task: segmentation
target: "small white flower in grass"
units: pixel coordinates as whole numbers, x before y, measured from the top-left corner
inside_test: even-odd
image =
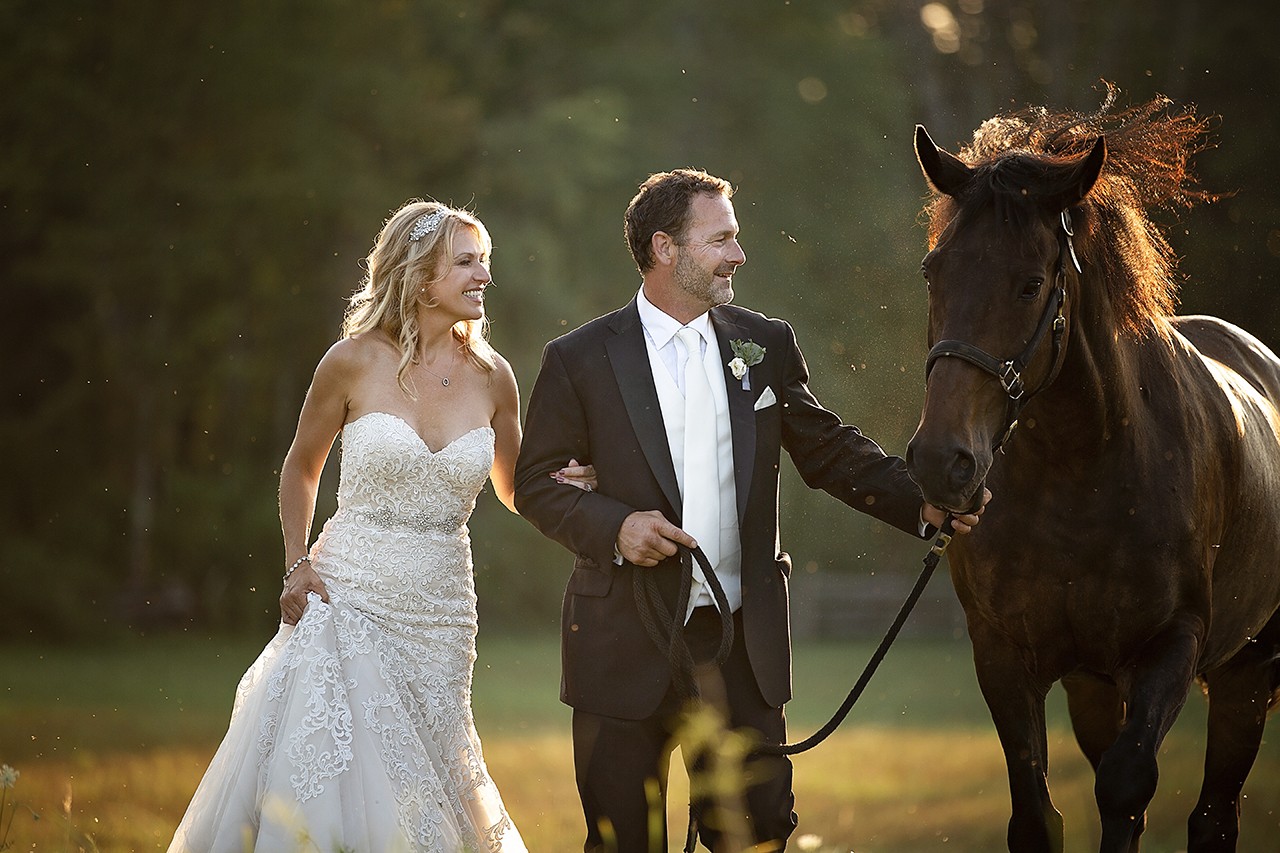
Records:
[[[19,776],[19,772],[10,765],[5,764],[0,766],[0,788],[8,789],[14,787]]]

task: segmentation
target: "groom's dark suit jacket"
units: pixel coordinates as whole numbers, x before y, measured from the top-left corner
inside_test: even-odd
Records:
[[[576,554],[564,601],[562,619],[562,701],[582,711],[637,720],[653,714],[669,686],[669,663],[644,631],[633,596],[633,572],[656,572],[672,609],[677,596],[679,564],[675,557],[651,568],[614,564],[616,535],[631,512],[657,509],[675,525],[681,523],[681,499],[635,301],[549,343],[529,403],[523,444],[516,470],[516,502],[519,512],[542,532]],[[710,311],[726,372],[742,552],[742,623],[750,661],[761,693],[768,703],[779,707],[791,697],[788,596],[789,556],[780,551],[777,519],[780,449],[786,449],[807,485],[824,490],[857,509],[917,536],[921,498],[899,458],[886,456],[876,444],[820,405],[807,387],[808,371],[789,323],[728,304]],[[731,340],[753,341],[766,349],[763,361],[749,370],[750,391],[728,370]],[[558,483],[548,475],[572,458],[595,466],[599,489],[590,493]],[[767,388],[772,390],[777,402],[756,411],[755,405]]]

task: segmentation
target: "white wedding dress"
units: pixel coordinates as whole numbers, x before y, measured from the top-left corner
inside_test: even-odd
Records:
[[[493,462],[494,436],[491,427],[476,428],[433,453],[408,423],[393,415],[375,412],[352,421],[343,429],[339,506],[312,548],[312,565],[325,581],[329,603],[313,594],[298,625],[283,627],[240,681],[228,730],[175,835],[169,851],[345,852],[424,851],[443,853],[526,850],[485,767],[470,704],[477,624],[468,519]]]

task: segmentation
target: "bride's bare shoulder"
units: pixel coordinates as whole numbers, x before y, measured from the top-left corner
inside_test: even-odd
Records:
[[[516,378],[513,369],[507,359],[495,350],[491,350],[494,366],[494,371],[495,377],[505,382],[516,383]]]
[[[393,363],[398,362],[399,355],[396,349],[385,333],[379,330],[360,334],[338,340],[329,349],[321,360],[320,366],[325,367],[329,362],[334,368],[346,371],[363,371],[385,363],[390,359]]]

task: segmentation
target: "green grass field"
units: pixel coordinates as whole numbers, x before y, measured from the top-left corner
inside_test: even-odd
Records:
[[[0,653],[0,760],[22,773],[11,794],[22,804],[8,834],[14,850],[138,851],[163,849],[226,725],[234,684],[268,638],[237,641],[166,637],[93,648],[11,647]],[[899,641],[843,729],[815,751],[796,758],[795,783],[801,824],[790,849],[869,853],[1001,850],[1009,807],[1002,756],[974,679],[968,646],[964,641]],[[490,768],[531,851],[581,850],[581,825],[571,763],[568,710],[558,703],[558,649],[554,638],[481,636],[475,688],[476,717]],[[1143,850],[1162,853],[1183,850],[1185,820],[1197,794],[1203,749],[1204,701],[1193,695],[1162,751],[1160,788],[1151,808]],[[837,706],[872,650],[871,643],[800,643],[796,649],[796,700],[788,707],[793,739],[808,735]],[[1070,738],[1062,694],[1051,694],[1051,781],[1056,806],[1067,817],[1068,851],[1097,850],[1091,772]],[[1248,785],[1240,851],[1275,853],[1280,843],[1280,725],[1275,719]],[[683,833],[686,782],[678,769],[673,772],[671,822],[675,836]]]

